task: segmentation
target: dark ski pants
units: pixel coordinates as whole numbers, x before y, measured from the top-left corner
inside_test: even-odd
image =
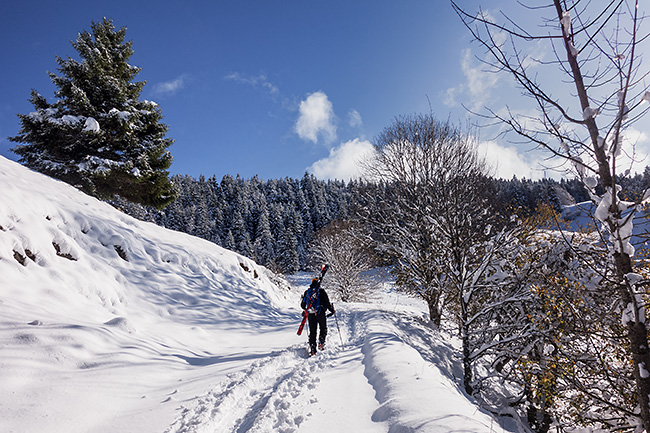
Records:
[[[309,336],[309,343],[311,350],[315,352],[316,346],[317,328],[320,328],[319,343],[324,344],[326,339],[327,334],[327,330],[326,315],[324,310],[317,314],[308,314]]]

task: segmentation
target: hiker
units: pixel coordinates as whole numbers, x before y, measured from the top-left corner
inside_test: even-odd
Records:
[[[320,328],[318,349],[322,350],[324,349],[327,333],[326,310],[329,310],[333,315],[336,311],[330,302],[327,293],[320,286],[320,278],[312,279],[310,287],[306,290],[302,298],[301,307],[304,310],[309,308],[308,313],[309,335],[310,356],[316,353],[316,345],[317,329]]]

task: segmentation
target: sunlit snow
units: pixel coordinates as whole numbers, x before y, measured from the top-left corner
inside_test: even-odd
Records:
[[[311,275],[291,279],[293,288],[250,260],[203,240],[136,220],[68,186],[0,157],[0,384],[0,432],[109,432],[376,432],[397,431],[438,432],[488,432],[505,431],[462,392],[457,348],[426,325],[424,304],[395,294],[389,282],[378,285],[376,304],[337,304],[338,325],[330,318],[329,349],[311,358],[306,358],[306,336],[298,337],[299,297]]]

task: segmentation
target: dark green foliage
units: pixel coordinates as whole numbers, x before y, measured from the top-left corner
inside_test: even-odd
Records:
[[[131,42],[124,42],[126,28],[115,30],[112,20],[104,19],[99,23],[91,23],[92,34],[84,30],[72,44],[82,60],[57,58],[59,75],[48,73],[56,88],[54,103],[48,103],[45,98],[33,89],[30,100],[36,110],[28,115],[20,114],[21,128],[19,135],[9,138],[12,142],[23,143],[11,149],[20,156],[20,162],[33,169],[71,184],[92,195],[102,198],[111,198],[117,195],[134,202],[161,208],[173,201],[177,193],[166,172],[173,159],[167,149],[174,141],[165,137],[168,127],[162,121],[161,109],[153,102],[138,100],[145,82],[133,82],[140,69],[128,64],[128,60],[133,53]]]
[[[168,228],[184,232],[206,239],[254,259],[258,263],[283,272],[294,272],[309,266],[311,244],[315,232],[334,220],[349,217],[348,210],[356,204],[356,185],[335,181],[324,182],[306,174],[302,180],[288,178],[277,180],[263,181],[256,177],[249,180],[227,175],[219,182],[213,177],[195,179],[189,176],[174,176],[172,180],[179,190],[178,200],[161,210],[134,205],[118,199],[111,201],[115,206],[140,219],[151,221]]]
[[[113,201],[115,205],[136,218],[154,222],[165,227],[203,238],[248,256],[261,264],[276,270],[310,269],[310,257],[315,233],[333,221],[350,218],[357,214],[356,209],[365,209],[369,212],[381,212],[381,208],[397,198],[399,192],[389,185],[358,182],[322,181],[307,174],[300,180],[289,178],[264,181],[256,177],[248,180],[227,175],[219,182],[213,177],[196,179],[189,176],[174,176],[172,180],[179,190],[178,200],[161,210],[135,205],[118,199]],[[483,183],[489,192],[482,195],[497,198],[495,212],[508,216],[514,211],[524,215],[535,214],[538,203],[550,203],[558,211],[557,193],[547,193],[556,187],[570,192],[575,201],[584,201],[584,191],[577,180],[557,182],[552,180],[533,181],[527,180],[500,180],[486,179]],[[641,183],[648,178],[639,175],[629,180]]]

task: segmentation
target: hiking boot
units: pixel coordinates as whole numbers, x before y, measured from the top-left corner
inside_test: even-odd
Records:
[[[325,349],[325,343],[319,343],[318,346],[319,350],[321,350],[321,351]]]

